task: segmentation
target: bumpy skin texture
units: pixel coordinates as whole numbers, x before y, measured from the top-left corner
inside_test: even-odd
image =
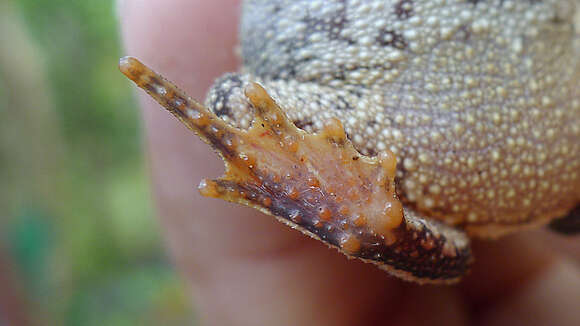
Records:
[[[496,237],[526,226],[542,224],[571,210],[580,200],[580,47],[572,21],[574,1],[448,1],[443,5],[437,1],[245,1],[241,32],[243,63],[242,72],[221,77],[210,91],[204,107],[135,59],[121,59],[121,70],[217,151],[226,163],[226,175],[216,180],[204,180],[200,186],[202,194],[252,206],[354,258],[373,263],[398,277],[423,283],[448,283],[456,281],[466,272],[472,259],[465,230],[469,235]]]
[[[544,224],[552,218],[564,215],[580,201],[580,47],[574,24],[575,1],[446,1],[444,5],[439,1],[397,0],[391,1],[245,1],[241,31],[244,68],[241,74],[231,74],[220,79],[209,94],[206,104],[225,120],[246,129],[253,117],[242,88],[249,81],[261,82],[296,125],[308,131],[317,131],[330,116],[342,120],[349,137],[360,152],[372,156],[388,148],[398,156],[397,191],[402,201],[427,217],[466,229],[472,235],[494,237],[526,226]]]

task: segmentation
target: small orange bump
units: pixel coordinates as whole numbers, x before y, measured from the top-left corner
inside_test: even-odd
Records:
[[[361,243],[359,239],[358,239],[354,236],[350,234],[345,234],[340,240],[340,248],[345,252],[352,255],[357,253],[360,249],[361,247]]]
[[[346,205],[342,205],[339,210],[339,213],[342,215],[346,215],[350,212],[350,208]]]
[[[289,140],[286,144],[287,147],[289,152],[294,153],[296,153],[298,151],[299,147],[299,143],[293,140]]]
[[[448,242],[447,242],[443,245],[442,254],[444,255],[451,258],[455,258],[457,255],[457,253],[453,246]]]
[[[298,223],[302,222],[302,217],[298,211],[292,211],[289,216],[293,223]]]
[[[391,246],[395,243],[397,239],[395,234],[392,232],[388,232],[383,235],[385,245],[387,246]]]
[[[426,238],[428,239],[423,239],[421,242],[421,246],[426,250],[430,250],[434,248],[435,244],[435,242],[430,238]]]
[[[396,164],[397,162],[395,154],[391,151],[387,149],[386,151],[380,153],[379,156],[379,161],[386,174],[388,179],[391,180],[394,178],[396,170]]]
[[[201,128],[208,126],[210,122],[208,115],[197,111],[194,111],[198,113],[196,114],[190,115],[191,120],[195,122],[195,124]]]
[[[272,204],[272,199],[268,197],[264,197],[262,200],[262,203],[264,207],[270,207]]]
[[[252,105],[261,111],[272,111],[273,108],[275,108],[275,104],[273,100],[262,86],[254,82],[249,84],[245,88],[244,92],[246,96],[250,101]]]
[[[312,205],[314,205],[318,202],[318,198],[310,194],[306,194],[306,195],[303,200],[304,200],[308,203]]]
[[[318,220],[314,221],[313,225],[317,228],[321,228],[323,225],[322,221]]]
[[[144,73],[145,66],[134,57],[127,56],[120,59],[119,63],[119,67],[120,71],[133,81],[137,81],[140,76]]]
[[[258,135],[260,136],[258,137],[263,138],[267,136],[272,136],[272,134],[270,130],[265,130]]]
[[[307,180],[307,184],[312,187],[318,187],[320,186],[320,182],[319,181],[316,177],[312,176],[309,176]]]
[[[354,217],[353,221],[355,226],[360,227],[361,227],[367,224],[367,220],[365,216],[362,214],[358,214]]]
[[[348,153],[340,153],[340,161],[342,165],[347,167],[351,165],[353,163],[352,160],[351,155]]]
[[[321,220],[326,221],[330,221],[332,216],[332,212],[331,211],[328,207],[324,206],[319,208],[319,216]]]
[[[290,187],[287,191],[287,195],[290,199],[295,200],[299,197],[299,191],[294,187]]]
[[[402,204],[397,200],[393,200],[385,203],[382,213],[382,218],[378,218],[377,232],[381,234],[387,231],[395,228],[401,224],[403,220],[403,211]]]
[[[198,189],[201,195],[208,197],[216,198],[220,197],[220,193],[219,193],[217,184],[216,182],[211,180],[203,179],[200,183],[198,187]]]
[[[173,106],[174,104],[174,102],[173,101],[169,102],[175,97],[175,93],[174,91],[170,89],[166,89],[166,93],[163,97],[167,99],[169,103],[169,106]]]
[[[290,216],[289,216],[292,221],[296,223],[300,223],[302,220],[302,218],[299,212],[297,211],[295,211],[291,213]]]
[[[251,169],[254,168],[256,161],[256,159],[255,158],[244,153],[239,153],[239,156],[242,161]]]

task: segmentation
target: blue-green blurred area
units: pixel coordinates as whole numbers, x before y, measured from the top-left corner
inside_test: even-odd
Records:
[[[114,0],[0,0],[0,320],[0,324],[89,325],[175,325],[192,324],[194,320],[185,292],[185,286],[176,274],[163,249],[152,205],[146,166],[143,159],[140,121],[129,83],[118,71],[116,65],[121,54]]]

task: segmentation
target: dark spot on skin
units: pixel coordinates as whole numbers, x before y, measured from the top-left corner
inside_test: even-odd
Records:
[[[468,41],[470,39],[471,35],[471,27],[465,24],[464,24],[460,26],[456,35],[457,35],[457,38],[464,41]]]
[[[276,80],[284,80],[296,78],[298,75],[299,71],[304,70],[300,68],[306,64],[315,59],[315,57],[301,57],[300,59],[296,59],[294,54],[297,50],[305,47],[306,45],[304,41],[297,38],[277,44],[278,46],[283,53],[287,55],[285,57],[287,62],[275,71],[269,71],[265,73],[260,70],[268,65],[263,65],[257,68],[256,72],[258,76],[267,77]],[[309,81],[308,79],[302,78],[301,81]]]
[[[555,13],[553,17],[550,19],[550,23],[557,25],[561,25],[567,22],[566,21],[563,17],[562,17],[557,14],[559,13]]]
[[[363,71],[364,75],[365,71],[385,71],[390,70],[394,67],[390,62],[386,62],[382,64],[365,65],[349,64],[348,66],[344,65],[335,66],[333,70],[328,72],[332,79],[337,80],[345,81],[345,84],[356,87],[349,88],[348,91],[353,95],[359,98],[363,96],[362,90],[368,88],[368,85],[356,83],[348,83],[351,81],[347,77],[347,73],[353,71]],[[314,76],[308,79],[304,79],[301,81],[310,82],[317,82],[319,76]]]
[[[211,102],[209,106],[212,111],[219,117],[226,116],[233,118],[229,104],[228,106],[229,99],[235,89],[239,89],[244,85],[239,75],[235,74],[228,74],[221,78],[215,83],[221,86],[219,87],[215,87],[211,96]],[[226,88],[225,85],[229,85]]]
[[[151,84],[146,84],[142,86],[141,86],[146,92],[152,94],[156,94],[156,90],[154,88]]]
[[[345,71],[346,70],[341,67],[338,67],[340,68],[333,71],[332,72],[333,79],[338,80],[345,80],[346,78]],[[314,79],[313,80],[314,82]]]
[[[303,119],[305,120],[297,120],[293,121],[294,125],[299,128],[303,130],[305,130],[306,127],[311,127],[314,125],[313,121],[308,119]]]
[[[354,43],[353,40],[343,37],[341,33],[347,23],[346,0],[341,0],[341,5],[338,10],[325,17],[319,17],[309,14],[302,21],[307,24],[306,31],[306,35],[308,35],[317,32],[324,32],[330,40],[336,40],[345,41],[350,44]]]
[[[352,94],[357,97],[360,98],[363,96],[361,89],[356,88],[358,89],[349,90],[351,94]]]
[[[178,101],[184,104],[188,103],[188,101],[184,98],[178,95],[176,95],[174,99],[174,102],[177,102]]]
[[[162,85],[165,83],[162,80],[155,76],[151,76],[149,77],[150,79],[150,84],[157,85]]]
[[[219,137],[218,139],[218,136],[205,130],[200,130],[201,133],[207,138],[210,143],[212,147],[221,152],[223,156],[229,160],[233,160],[233,159],[236,154],[234,151],[226,146],[223,140],[224,137]]]
[[[383,46],[388,46],[393,47],[399,49],[405,49],[408,44],[404,37],[399,33],[387,28],[379,30],[379,34],[376,38],[377,43]]]
[[[346,110],[352,110],[354,109],[342,95],[337,95],[337,103],[332,106],[332,109],[343,111]]]
[[[377,155],[377,151],[373,148],[368,148],[366,149],[367,153],[367,156],[373,157]]]
[[[274,5],[274,6],[272,10],[272,13],[275,14],[279,12],[280,12],[281,8],[282,9],[280,5],[278,4]]]
[[[384,119],[387,121],[388,121],[388,126],[398,126],[398,123],[394,121],[394,119],[392,117],[388,116]],[[387,113],[387,108],[386,109],[385,107],[384,112]]]
[[[395,4],[394,9],[396,16],[401,20],[405,20],[409,18],[413,15],[413,0],[401,0]]]

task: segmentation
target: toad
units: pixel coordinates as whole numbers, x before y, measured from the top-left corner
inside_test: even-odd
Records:
[[[136,59],[128,56],[120,60],[120,70],[217,151],[226,164],[225,176],[200,182],[201,194],[251,206],[353,258],[372,263],[401,278],[422,283],[452,283],[462,278],[472,261],[469,241],[471,237],[495,238],[527,228],[536,227],[570,214],[558,227],[566,232],[578,224],[580,196],[580,42],[575,24],[575,0],[532,1],[429,1],[407,0],[379,1],[264,1],[244,1],[240,33],[243,68],[217,79],[203,106]]]

